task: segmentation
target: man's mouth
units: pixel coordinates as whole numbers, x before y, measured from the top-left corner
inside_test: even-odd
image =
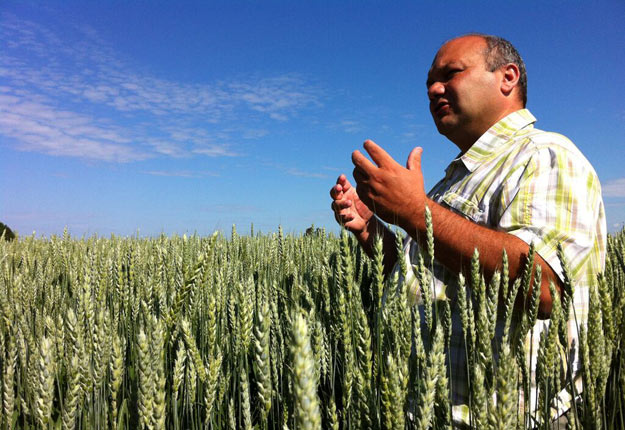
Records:
[[[449,113],[450,107],[449,103],[445,101],[439,101],[436,105],[434,111],[434,112],[437,117],[441,117]]]

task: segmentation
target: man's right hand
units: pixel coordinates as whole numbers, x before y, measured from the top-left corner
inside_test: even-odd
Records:
[[[366,233],[369,222],[373,216],[373,212],[361,201],[355,189],[347,179],[345,175],[340,175],[335,185],[331,188],[330,193],[333,201],[331,206],[334,212],[337,222],[342,225],[358,237]]]

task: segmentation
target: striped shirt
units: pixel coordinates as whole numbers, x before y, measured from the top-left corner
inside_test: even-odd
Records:
[[[575,283],[573,303],[569,320],[569,343],[572,347],[569,359],[574,376],[579,368],[577,330],[573,311],[579,323],[586,321],[588,313],[588,285],[596,281],[597,274],[603,271],[605,263],[606,225],[599,181],[592,166],[570,140],[559,134],[539,130],[533,127],[536,120],[528,110],[522,109],[509,115],[491,127],[468,151],[452,161],[446,170],[446,176],[432,188],[428,195],[432,200],[472,221],[516,236],[528,244],[533,243],[536,251],[562,280],[562,269],[557,254],[557,245],[561,243]],[[457,277],[435,261],[433,272],[433,295],[438,299],[450,298],[452,311],[451,364],[453,415],[455,423],[468,422],[468,394],[464,342],[455,291]],[[550,322],[538,320],[525,342],[527,355],[535,365],[540,333]],[[419,247],[409,236],[403,245],[407,264],[415,263]],[[413,274],[409,269],[406,281],[413,296],[420,302],[421,291]],[[535,389],[533,389],[531,405],[535,404]],[[562,397],[560,404],[566,404],[569,399]],[[556,410],[552,413],[556,416],[563,410]]]

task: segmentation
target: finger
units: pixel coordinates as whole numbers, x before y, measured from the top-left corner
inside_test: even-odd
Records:
[[[377,170],[377,166],[372,163],[359,151],[357,150],[352,153],[352,161],[355,167],[360,169],[369,176],[369,173],[373,172]],[[357,180],[355,176],[354,179]]]
[[[364,147],[367,152],[370,156],[373,161],[380,167],[384,167],[398,164],[384,149],[372,141],[367,139],[364,143]]]
[[[357,185],[362,184],[368,180],[369,179],[369,175],[359,167],[355,167],[352,173],[352,175]]]
[[[355,215],[353,213],[347,212],[334,212],[335,218],[336,220],[339,224],[343,225],[352,221],[355,219]]]
[[[334,199],[338,199],[342,198],[343,192],[344,192],[343,187],[339,184],[337,184],[331,188],[330,192],[330,196]]]
[[[348,179],[344,176],[346,175],[342,175],[342,180],[341,184],[340,184],[344,193],[348,191],[352,186]]]
[[[336,220],[338,222],[341,224],[345,223],[344,222],[343,218],[344,218],[340,211],[336,206],[334,201],[331,205],[332,210]]]
[[[343,226],[344,225],[344,221],[342,219],[339,215],[340,214],[335,213],[335,219],[337,222],[339,224]]]
[[[343,222],[346,223],[354,220],[355,219],[355,215],[353,213],[349,212],[344,212],[346,213],[341,213],[339,214]]]
[[[344,209],[348,209],[352,207],[352,201],[348,199],[343,199],[341,200],[336,200],[333,202],[335,209],[336,207],[339,211]]]
[[[410,170],[421,170],[421,159],[423,151],[423,148],[419,147],[415,147],[410,153],[407,160],[406,167]]]
[[[368,193],[369,193],[369,188],[366,184],[358,183],[356,187],[356,191],[361,200],[367,207],[371,208],[371,200]]]
[[[337,179],[336,184],[343,185],[347,180],[345,174],[341,174]]]
[[[343,175],[343,180],[340,185],[339,183],[338,185],[342,191],[343,195],[347,195],[352,189],[354,193],[355,191],[355,190],[349,180]]]
[[[336,184],[332,187],[330,191],[330,195],[334,198],[336,198],[336,195],[349,189],[351,185],[350,186],[349,182],[344,174],[342,174],[336,179]]]

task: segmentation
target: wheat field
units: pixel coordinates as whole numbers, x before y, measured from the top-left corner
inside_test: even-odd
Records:
[[[219,233],[209,236],[74,238],[69,235],[0,241],[0,355],[1,391],[0,428],[5,429],[444,429],[451,428],[450,376],[447,367],[450,327],[450,302],[425,299],[421,307],[413,304],[398,278],[383,279],[381,242],[377,244],[375,259],[368,259],[345,231],[340,237],[320,231],[312,235],[239,233],[234,227],[230,239]],[[563,319],[569,303],[570,284],[554,309],[551,328],[541,345],[537,386],[542,387],[537,409],[522,408],[517,398],[530,386],[528,366],[520,349],[520,337],[508,331],[516,291],[528,291],[531,276],[509,280],[506,264],[487,286],[482,280],[476,257],[471,278],[459,284],[471,292],[467,300],[459,300],[472,368],[470,422],[475,429],[549,428],[553,395],[561,388],[559,350],[566,347]],[[625,231],[609,236],[607,270],[591,289],[590,318],[581,328],[584,392],[570,394],[580,399],[569,420],[571,429],[625,429],[625,359],[621,348],[625,331]],[[423,285],[429,285],[427,266],[432,260],[428,250],[412,268]],[[503,339],[492,341],[497,317],[506,321]],[[536,312],[525,312],[521,327],[530,328]]]

